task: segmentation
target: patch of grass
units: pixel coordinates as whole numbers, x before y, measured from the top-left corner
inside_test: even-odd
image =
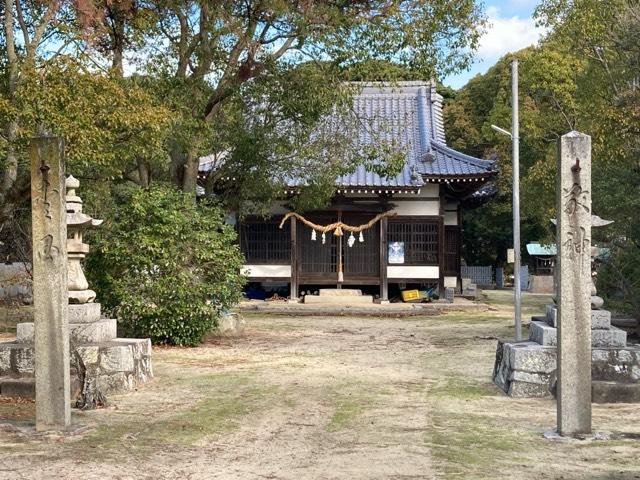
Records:
[[[176,386],[186,393],[184,403],[168,410],[151,412],[125,411],[108,412],[111,418],[101,418],[99,427],[83,438],[82,442],[87,448],[82,450],[90,457],[94,451],[99,450],[101,459],[117,461],[118,456],[122,454],[122,444],[127,445],[127,451],[141,457],[149,457],[160,447],[166,448],[192,446],[207,437],[227,433],[240,427],[247,417],[262,409],[269,407],[279,395],[277,387],[255,385],[252,377],[240,375],[222,374],[189,376]],[[176,391],[172,396],[176,398],[180,398],[180,392]],[[90,412],[90,416],[97,416],[101,412]]]
[[[349,396],[344,396],[337,399],[335,410],[329,421],[327,427],[327,431],[332,432],[338,431],[343,429],[350,425],[364,410],[364,406],[359,399]]]
[[[492,384],[484,383],[480,383],[459,377],[447,378],[444,385],[434,388],[432,393],[436,396],[441,397],[447,397],[465,400],[474,399],[478,399],[482,397],[496,395],[496,388]]]
[[[519,456],[526,451],[525,446],[526,440],[518,433],[504,426],[497,425],[490,416],[468,413],[437,412],[432,415],[433,429],[427,435],[427,442],[433,453],[437,469],[446,476],[460,476],[460,478],[494,478],[496,461],[501,458]]]

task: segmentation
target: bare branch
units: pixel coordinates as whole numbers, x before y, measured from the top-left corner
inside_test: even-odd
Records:
[[[39,23],[35,28],[33,36],[30,44],[26,46],[26,57],[29,62],[34,61],[35,52],[39,44],[46,29],[53,18],[59,10],[61,4],[59,1],[55,1],[50,3],[44,14],[43,14]]]
[[[25,45],[29,45],[30,41],[28,29],[24,17],[21,2],[20,0],[16,0],[15,5],[16,3],[16,11],[18,20],[23,36],[23,40]]]

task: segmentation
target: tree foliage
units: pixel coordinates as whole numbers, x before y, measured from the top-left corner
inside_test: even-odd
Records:
[[[616,221],[601,232],[594,231],[594,242],[607,242],[614,248],[601,273],[601,285],[605,294],[622,296],[625,307],[640,315],[640,284],[638,264],[640,231],[638,186],[640,182],[640,79],[638,72],[640,61],[640,7],[636,2],[625,0],[602,2],[595,0],[544,0],[537,9],[537,19],[549,32],[538,47],[526,49],[515,54],[520,59],[521,163],[521,205],[524,242],[553,238],[548,219],[555,216],[555,181],[556,141],[559,136],[573,129],[592,135],[593,189],[594,213]],[[503,172],[498,184],[499,193],[495,201],[466,217],[466,249],[470,260],[497,260],[494,244],[476,239],[498,238],[501,246],[511,244],[510,209],[510,155],[508,140],[496,136],[490,129],[491,123],[507,127],[510,123],[510,87],[508,66],[511,56],[506,56],[486,73],[471,80],[447,106],[448,133],[453,145],[477,155],[497,153]]]
[[[371,165],[392,175],[397,168],[397,156],[385,146],[378,152],[349,152],[349,144],[307,142],[314,125],[346,100],[351,91],[343,85],[342,70],[391,62],[423,79],[466,67],[485,23],[481,8],[472,0],[437,0],[426,2],[407,0],[376,0],[335,2],[245,1],[232,0],[214,3],[198,0],[122,0],[100,4],[88,2],[30,2],[7,0],[3,33],[7,61],[2,65],[5,79],[0,106],[8,114],[3,121],[5,148],[0,170],[4,217],[10,216],[14,200],[25,198],[26,174],[19,168],[24,159],[24,139],[44,129],[67,136],[69,151],[78,151],[95,144],[95,159],[113,179],[126,178],[144,186],[159,176],[167,175],[181,189],[194,194],[198,180],[198,157],[209,154],[225,158],[224,168],[214,170],[200,181],[211,188],[222,178],[237,179],[221,198],[256,205],[280,193],[283,180],[302,173],[312,195],[297,202],[300,207],[318,204],[333,192],[327,179],[354,167],[355,163],[376,157]],[[46,98],[33,99],[34,87],[58,75],[80,76],[79,82],[55,83],[55,95],[80,107],[86,92],[85,82],[113,80],[98,99],[91,90],[84,103],[91,103],[85,115],[56,116]],[[121,135],[94,135],[100,124],[110,128],[112,121],[91,121],[97,108],[112,110],[120,104],[132,114],[122,116],[117,127],[128,131]],[[159,105],[168,110],[170,122],[161,122],[153,108]],[[83,118],[71,128],[50,128],[52,116],[66,125]],[[339,153],[350,161],[338,161],[322,152]],[[138,75],[125,79],[125,70],[137,69]],[[116,146],[111,153],[102,148],[114,139]],[[125,93],[126,101],[109,103]],[[49,126],[34,123],[34,115]],[[38,105],[38,112],[30,112],[30,105]]]
[[[87,273],[102,302],[108,310],[117,316],[126,335],[151,338],[153,342],[180,345],[194,345],[200,342],[204,334],[216,326],[219,316],[238,301],[244,280],[239,273],[243,260],[235,241],[236,235],[232,226],[225,224],[220,206],[207,202],[195,204],[189,195],[180,192],[171,187],[159,184],[148,189],[127,189],[120,194],[107,220],[96,232],[91,241],[93,250],[87,262]]]

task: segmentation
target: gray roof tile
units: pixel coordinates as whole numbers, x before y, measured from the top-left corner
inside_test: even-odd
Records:
[[[435,82],[424,82],[370,83],[360,82],[355,84],[361,89],[353,98],[353,112],[359,121],[354,140],[354,148],[363,147],[377,141],[393,142],[406,156],[405,164],[400,174],[392,178],[382,177],[359,166],[352,173],[340,176],[336,182],[336,187],[400,187],[417,189],[423,185],[425,180],[436,181],[445,181],[450,177],[493,176],[496,162],[472,157],[456,151],[446,145],[442,107],[443,99],[436,91]],[[212,157],[202,157],[200,169],[201,173],[216,167]],[[337,126],[344,123],[336,114],[324,121]],[[297,187],[305,182],[292,178],[287,181],[288,187]]]
[[[490,160],[482,160],[458,152],[446,146],[442,108],[442,97],[436,93],[434,82],[399,82],[394,84],[380,83],[360,83],[361,91],[353,98],[353,110],[362,123],[369,126],[361,129],[356,140],[356,146],[364,146],[378,139],[396,142],[406,153],[406,161],[402,172],[394,178],[385,178],[366,170],[362,165],[350,174],[337,178],[337,187],[421,187],[424,183],[421,177],[445,180],[449,177],[488,175],[493,174],[494,162]],[[375,129],[375,140],[371,134],[371,129]]]

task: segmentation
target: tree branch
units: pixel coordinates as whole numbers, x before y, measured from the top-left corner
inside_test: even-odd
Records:
[[[16,3],[16,11],[19,24],[22,31],[24,43],[27,47],[30,43],[29,33],[24,17],[21,2],[20,0],[16,0],[15,5]]]

